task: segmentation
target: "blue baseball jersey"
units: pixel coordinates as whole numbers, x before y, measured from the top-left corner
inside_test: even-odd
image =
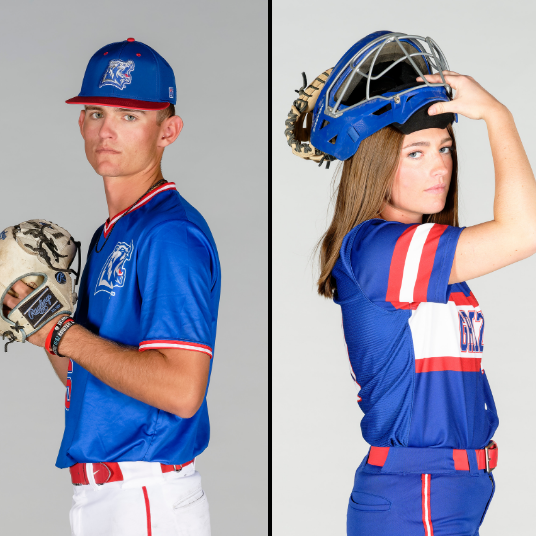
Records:
[[[215,341],[221,277],[217,249],[208,226],[202,216],[180,196],[173,183],[166,183],[147,194],[128,211],[123,211],[97,230],[92,240],[80,285],[78,306],[74,317],[77,322],[100,337],[122,344],[138,348],[140,352],[151,349],[179,348],[198,352],[201,359],[209,355],[211,369]],[[206,399],[193,417],[184,419],[130,397],[106,385],[71,359],[69,366],[66,399],[66,426],[56,465],[62,469],[78,462],[141,461],[181,464],[193,459],[207,447],[209,440],[209,421]]]
[[[332,272],[337,288],[335,300],[342,308],[344,334],[348,350],[352,376],[358,388],[358,402],[364,414],[361,424],[364,439],[373,446],[445,447],[459,449],[479,449],[487,445],[499,423],[492,394],[481,363],[484,347],[484,317],[477,300],[465,282],[448,285],[457,243],[463,228],[434,224],[411,225],[374,219],[362,223],[347,234],[342,245],[339,258]]]

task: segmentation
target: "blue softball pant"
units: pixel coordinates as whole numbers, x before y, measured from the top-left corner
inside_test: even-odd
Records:
[[[368,465],[366,456],[356,472],[353,490],[349,502],[347,521],[347,536],[479,536],[479,530],[494,493],[495,483],[492,475],[484,470],[462,471],[447,473],[384,473],[382,468]]]

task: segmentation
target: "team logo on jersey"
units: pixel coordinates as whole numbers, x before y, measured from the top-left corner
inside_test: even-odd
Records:
[[[120,60],[111,60],[109,63],[107,68],[99,85],[99,88],[110,85],[123,91],[124,87],[132,82],[132,78],[130,73],[134,70],[135,66],[134,62],[131,60],[124,62]]]
[[[462,353],[463,352],[481,353],[484,349],[484,344],[483,340],[484,332],[484,318],[481,311],[471,310],[473,311],[459,311],[460,343]]]
[[[102,291],[107,292],[113,297],[115,294],[114,289],[119,288],[124,286],[127,271],[124,266],[126,262],[130,260],[134,248],[132,240],[130,245],[124,242],[118,242],[110,255],[106,261],[100,273],[95,290],[95,294]]]

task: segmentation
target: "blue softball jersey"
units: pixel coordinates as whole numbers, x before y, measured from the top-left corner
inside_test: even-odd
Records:
[[[220,288],[220,268],[216,246],[208,226],[201,214],[181,197],[173,183],[165,183],[147,194],[133,206],[109,220],[97,230],[90,244],[87,262],[81,280],[78,304],[74,319],[93,333],[111,341],[145,350],[172,348],[186,349],[210,356],[210,372],[215,341]],[[207,447],[209,440],[209,421],[206,398],[194,416],[184,419],[130,397],[108,386],[71,360],[69,364],[66,399],[66,426],[56,465],[63,469],[79,462],[140,461],[181,464],[193,459]]]
[[[457,243],[463,228],[430,223],[419,225],[372,219],[362,223],[347,234],[342,245],[339,258],[332,272],[337,288],[335,300],[342,308],[344,334],[348,350],[352,376],[358,388],[358,402],[364,414],[361,424],[364,439],[372,446],[443,447],[458,449],[480,449],[487,445],[499,423],[492,394],[481,363],[484,347],[484,317],[477,300],[465,282],[449,285],[449,279]]]

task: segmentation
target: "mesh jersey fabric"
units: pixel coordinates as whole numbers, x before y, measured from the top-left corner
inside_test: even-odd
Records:
[[[499,424],[492,393],[481,365],[484,342],[484,317],[476,299],[466,283],[448,284],[458,238],[463,228],[434,224],[411,225],[374,219],[363,222],[348,233],[343,242],[339,258],[332,272],[336,282],[335,302],[341,306],[344,332],[353,378],[359,390],[358,402],[365,415],[360,423],[364,439],[373,446],[440,447],[462,449],[479,449],[487,445]]]
[[[200,358],[210,357],[210,372],[215,341],[221,277],[217,249],[208,226],[200,213],[182,198],[172,183],[166,183],[145,196],[124,216],[107,223],[96,231],[89,248],[88,258],[81,281],[79,301],[74,319],[93,333],[121,344],[137,347],[141,351],[157,348],[181,348],[197,352]],[[66,426],[56,465],[62,469],[78,462],[143,461],[177,464],[185,463],[201,453],[209,443],[209,423],[206,397],[194,417],[184,419],[130,397],[108,386],[71,360],[69,366],[66,401]],[[100,252],[94,251],[96,241]]]

